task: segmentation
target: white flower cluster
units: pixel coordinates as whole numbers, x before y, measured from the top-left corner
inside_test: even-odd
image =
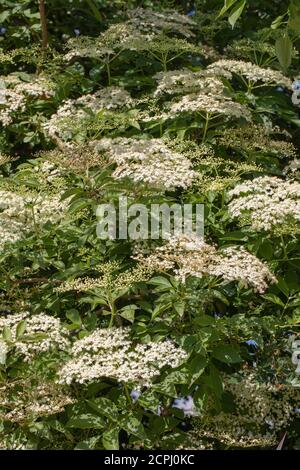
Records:
[[[24,234],[34,229],[36,226],[45,224],[48,220],[54,222],[60,219],[65,211],[67,206],[67,201],[60,201],[60,195],[52,196],[40,193],[38,194],[29,193],[21,194],[9,191],[0,191],[0,229],[1,233],[0,248],[1,250],[6,242],[14,242],[22,238]]]
[[[206,114],[212,116],[222,115],[226,118],[238,118],[242,117],[251,122],[251,112],[246,106],[234,101],[231,97],[226,94],[225,86],[212,70],[207,69],[203,71],[195,72],[187,70],[178,70],[158,73],[155,77],[158,82],[158,86],[153,96],[159,97],[164,94],[174,95],[179,94],[184,95],[177,101],[166,104],[167,114],[167,118],[172,118],[180,113],[195,113]]]
[[[228,119],[232,118],[243,118],[251,122],[251,113],[246,106],[234,101],[229,97],[223,94],[219,94],[215,95],[203,93],[192,93],[184,96],[177,102],[170,105],[170,116],[182,113],[197,113],[215,116],[221,115]]]
[[[14,117],[20,113],[25,112],[26,108],[27,102],[33,99],[42,99],[47,100],[54,96],[55,91],[52,83],[44,77],[30,77],[30,81],[23,81],[15,75],[12,74],[5,77],[0,77],[0,81],[4,83],[5,87],[1,89],[1,100],[0,104],[1,108],[0,118],[0,122],[4,127],[9,125],[14,121]]]
[[[138,265],[131,269],[119,273],[120,267],[115,261],[102,264],[99,268],[101,271],[101,277],[94,278],[88,277],[82,278],[78,278],[69,281],[65,281],[55,289],[56,292],[61,293],[72,291],[85,292],[96,289],[101,289],[101,295],[105,297],[107,291],[111,291],[113,285],[114,292],[132,287],[137,283],[146,281],[150,279],[152,274],[153,274],[151,270],[147,269],[143,266]]]
[[[110,86],[91,94],[84,95],[76,99],[70,99],[66,101],[60,106],[55,114],[53,114],[48,122],[44,124],[43,128],[50,137],[54,138],[58,136],[67,139],[72,135],[72,127],[79,125],[86,119],[90,118],[92,113],[94,114],[102,110],[112,110],[120,108],[126,108],[130,107],[133,101],[129,93],[124,88],[115,86]]]
[[[233,73],[240,76],[245,77],[248,81],[252,85],[256,83],[261,82],[269,86],[272,85],[278,86],[281,85],[286,87],[291,90],[292,86],[292,82],[289,78],[285,77],[282,73],[276,70],[269,68],[263,68],[257,65],[250,62],[246,62],[239,60],[231,60],[223,59],[208,65],[208,70],[214,73],[218,76],[223,76],[230,79]]]
[[[28,362],[35,356],[42,353],[47,352],[53,349],[65,350],[69,344],[67,337],[68,331],[62,327],[59,319],[47,315],[43,313],[31,316],[29,312],[24,312],[16,314],[10,314],[4,318],[0,318],[0,334],[2,334],[5,327],[9,329],[11,334],[11,340],[16,351],[24,357],[24,361]],[[25,321],[25,330],[23,336],[18,336],[17,332],[18,326],[23,321]]]
[[[277,226],[290,222],[299,224],[300,218],[300,183],[293,180],[285,180],[275,177],[264,176],[239,184],[228,193],[232,199],[228,206],[231,217],[243,218],[248,223],[250,223],[253,230],[271,230]]]
[[[169,149],[165,142],[160,139],[154,139],[146,140],[130,138],[117,138],[113,139],[105,138],[96,142],[97,151],[103,151],[107,152],[112,161],[118,165],[112,176],[117,179],[127,177],[131,179],[135,182],[141,182],[146,183],[152,186],[164,189],[172,189],[178,187],[186,188],[191,185],[196,173],[192,169],[192,164],[187,158],[180,154]]]
[[[16,381],[7,382],[0,387],[0,416],[2,420],[18,423],[22,423],[31,422],[36,419],[44,416],[48,416],[63,412],[66,406],[75,402],[76,400],[64,393],[62,387],[55,383],[40,381],[36,384],[33,379],[27,378]]]
[[[166,94],[174,95],[175,94],[186,94],[194,92],[203,92],[214,95],[223,93],[224,85],[221,80],[211,73],[205,70],[195,72],[188,69],[183,69],[157,73],[154,77],[157,81],[158,85],[154,95],[156,97]]]
[[[175,346],[173,342],[169,340],[162,342],[151,342],[144,344],[134,344],[129,337],[130,329],[126,328],[107,328],[95,330],[88,336],[75,342],[72,349],[72,359],[63,366],[59,373],[59,383],[69,385],[73,382],[81,384],[98,381],[104,378],[111,378],[123,383],[130,383],[139,386],[143,386],[150,387],[153,379],[160,375],[161,369],[167,366],[174,368],[178,367],[188,355],[180,348]]]
[[[134,50],[139,49],[139,43],[143,43],[153,37],[153,35],[141,34],[138,28],[131,26],[128,22],[112,24],[107,30],[102,33],[97,38],[93,38],[85,36],[81,36],[77,38],[73,38],[68,41],[67,46],[69,52],[65,54],[66,62],[78,57],[85,57],[97,59],[104,59],[107,63],[122,50]]]
[[[163,271],[172,270],[181,282],[185,282],[187,278],[191,276],[201,278],[208,275],[222,278],[225,282],[238,281],[245,287],[252,286],[255,291],[262,293],[267,289],[269,283],[276,282],[276,279],[264,263],[241,247],[231,247],[217,250],[215,247],[204,242],[204,240],[194,236],[182,235],[178,237],[171,237],[167,244],[157,248],[152,254],[147,257],[138,254],[135,258],[142,263],[149,265],[154,269]]]
[[[178,33],[188,38],[194,36],[192,29],[197,25],[192,19],[173,10],[166,10],[159,12],[150,9],[138,8],[129,12],[129,16],[130,18],[128,22],[131,26],[137,29],[143,33]]]

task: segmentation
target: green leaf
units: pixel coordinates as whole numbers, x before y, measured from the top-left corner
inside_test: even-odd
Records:
[[[8,10],[6,10],[1,13],[0,14],[0,22],[1,24],[4,23],[7,18],[9,18],[10,14],[10,11]]]
[[[133,435],[139,437],[137,438],[143,439],[146,437],[143,425],[142,424],[139,419],[132,415],[127,417],[122,421],[120,425],[129,435]]]
[[[69,207],[69,211],[72,215],[73,214],[88,207],[90,205],[90,201],[87,199],[76,199],[74,202],[72,201]]]
[[[105,420],[101,417],[90,414],[83,414],[81,415],[73,418],[68,421],[66,425],[68,428],[89,429],[101,429],[106,426]]]
[[[222,395],[223,391],[223,385],[220,373],[216,367],[212,364],[210,366],[209,375],[205,375],[204,382],[214,393],[216,395],[219,397]]]
[[[3,330],[2,335],[4,339],[5,340],[11,342],[13,341],[12,334],[12,333],[9,327],[5,326],[4,326]]]
[[[195,356],[192,361],[188,362],[188,369],[190,373],[190,386],[195,382],[199,379],[198,378],[202,375],[205,370],[207,364],[207,360],[208,359],[203,356],[199,355]]]
[[[286,14],[279,16],[273,21],[271,25],[271,29],[276,29],[281,26],[282,23],[286,15]]]
[[[106,398],[100,397],[101,398],[96,398],[92,400],[88,400],[88,403],[91,408],[95,411],[101,415],[103,415],[110,419],[112,421],[116,422],[120,419],[119,418],[118,410],[115,404],[110,400]]]
[[[297,0],[295,1],[291,1],[289,8],[289,13],[288,28],[292,29],[294,31],[298,34],[300,34],[300,7],[298,2]]]
[[[81,326],[82,322],[80,315],[77,309],[71,309],[67,311],[66,316],[71,322],[75,325]]]
[[[74,450],[91,450],[95,448],[95,446],[99,440],[100,438],[100,436],[95,436],[93,437],[92,437],[83,441],[78,442],[78,443],[74,448]]]
[[[282,302],[280,298],[273,294],[265,294],[264,296],[263,294],[263,298],[270,301],[271,302],[282,307],[284,307],[284,303]]]
[[[158,397],[153,390],[146,390],[138,399],[138,403],[146,409],[151,411],[157,414],[157,410],[160,403],[160,401]]]
[[[137,306],[133,304],[123,307],[118,313],[118,315],[119,315],[123,318],[124,318],[131,323],[135,322],[134,321],[135,315],[135,310],[139,309],[138,308],[138,306]]]
[[[217,17],[218,18],[225,14],[236,2],[238,0],[224,0],[224,4]]]
[[[104,432],[102,436],[102,441],[103,445],[106,450],[119,450],[119,428],[114,428]]]
[[[97,7],[97,4],[92,0],[87,0],[88,5],[96,19],[100,22],[102,21],[102,16],[100,12]]]
[[[225,345],[219,345],[214,348],[212,352],[212,356],[220,361],[228,364],[232,364],[237,363],[242,361],[242,359],[239,354],[237,347],[235,347],[231,345],[227,345],[223,344]]]
[[[178,301],[173,304],[175,305],[173,305],[176,312],[181,318],[184,314],[185,310],[185,302],[183,301]]]
[[[154,285],[159,287],[168,288],[172,288],[172,284],[170,283],[168,279],[162,276],[158,276],[154,277],[148,281],[148,284]]]
[[[232,27],[232,29],[234,28],[235,24],[241,15],[244,9],[246,4],[246,0],[241,0],[238,4],[233,10],[230,15],[228,19],[229,22]]]
[[[289,67],[291,65],[293,44],[292,42],[287,35],[283,36],[282,36],[276,40],[275,47],[277,57],[280,64],[283,70],[286,71]]]
[[[25,332],[27,323],[26,320],[23,320],[19,322],[16,328],[16,338],[18,339],[23,336],[24,332]]]

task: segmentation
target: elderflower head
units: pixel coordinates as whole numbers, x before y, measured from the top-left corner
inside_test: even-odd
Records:
[[[15,118],[25,111],[27,106],[32,100],[39,99],[47,100],[53,97],[55,93],[53,84],[47,79],[43,77],[30,76],[30,81],[23,81],[16,75],[12,74],[4,77],[0,77],[1,82],[3,82],[4,86],[1,90],[1,95],[2,99],[0,104],[1,108],[0,118],[0,122],[4,127],[13,123]]]
[[[221,94],[217,95],[202,93],[193,93],[182,97],[179,101],[177,101],[170,105],[170,118],[177,114],[184,113],[194,113],[205,114],[214,116],[218,116],[220,115],[225,116],[225,119],[236,118],[243,118],[251,122],[251,113],[246,106],[234,101],[229,97]]]
[[[194,72],[187,69],[175,70],[157,73],[154,77],[158,81],[158,86],[154,94],[155,98],[164,94],[184,94],[196,92],[201,92],[205,94],[209,94],[216,95],[223,94],[224,85],[220,79],[214,75],[205,71],[207,70]]]
[[[144,265],[139,265],[129,270],[118,273],[120,266],[117,262],[113,261],[114,262],[108,262],[98,267],[102,274],[101,277],[91,278],[92,277],[78,278],[74,280],[66,281],[54,290],[59,293],[62,293],[70,291],[85,292],[97,289],[101,289],[103,291],[110,290],[113,285],[114,292],[130,288],[134,286],[134,284],[147,281],[151,277],[152,273],[151,269],[143,266]]]
[[[188,38],[194,36],[192,29],[197,25],[192,19],[173,10],[154,11],[148,8],[137,8],[129,11],[129,18],[128,24],[137,29],[143,33],[166,33],[164,34],[173,33],[178,33]]]
[[[92,94],[86,94],[74,100],[70,99],[66,101],[58,108],[57,112],[52,115],[49,121],[43,125],[44,131],[52,138],[60,137],[65,140],[69,140],[72,136],[73,130],[80,129],[84,126],[84,121],[90,119],[92,115],[104,110],[113,110],[123,108],[129,108],[133,102],[129,93],[124,88],[115,86],[111,86],[100,90]]]
[[[167,366],[174,368],[178,367],[187,356],[185,352],[180,348],[175,346],[173,342],[169,340],[161,342],[151,342],[143,344],[134,344],[130,339],[128,328],[107,328],[105,329],[98,329],[84,338],[76,341],[73,346],[71,352],[72,358],[62,368],[59,373],[59,383],[69,385],[73,382],[83,384],[97,381],[107,378],[113,379],[119,382],[133,384],[140,387],[143,386],[150,387],[154,378],[160,375],[162,369]]]
[[[178,279],[184,283],[188,277],[218,276],[226,283],[234,281],[238,281],[245,287],[251,286],[256,292],[263,293],[267,288],[269,283],[277,281],[265,264],[253,255],[249,253],[242,247],[230,247],[218,250],[213,246],[205,243],[203,239],[194,236],[180,235],[182,236],[172,237],[166,244],[156,248],[153,253],[146,257],[138,254],[134,257],[140,262],[150,266],[154,269],[164,271],[172,270]]]
[[[81,36],[69,39],[66,46],[69,51],[65,55],[65,60],[69,61],[75,58],[84,57],[103,60],[107,62],[112,60],[117,55],[124,50],[137,50],[139,44],[150,39],[152,35],[146,34],[141,34],[137,28],[135,28],[127,22],[112,24],[111,26],[97,37],[93,38],[85,36]]]
[[[250,223],[251,228],[258,231],[262,230],[266,231],[276,229],[276,227],[289,223],[293,225],[299,225],[300,217],[300,183],[292,180],[285,180],[275,177],[264,176],[256,178],[251,181],[246,181],[238,185],[229,192],[229,195],[232,199],[228,207],[230,215],[235,218],[240,218],[242,223]]]
[[[128,177],[137,183],[140,182],[146,183],[151,186],[168,190],[178,187],[187,188],[195,177],[195,173],[192,169],[192,165],[190,161],[182,155],[169,149],[165,141],[158,139],[151,139],[117,138],[113,139],[109,138],[105,138],[95,143],[98,152],[103,151],[107,153],[111,159],[117,166],[112,176],[117,179]]]
[[[267,86],[276,85],[274,86],[282,85],[289,89],[293,88],[291,80],[278,71],[270,68],[263,68],[250,62],[246,62],[239,60],[232,60],[222,59],[208,66],[208,70],[212,71],[218,76],[223,76],[230,79],[233,74],[239,75],[246,78],[251,85],[255,88],[255,84],[261,82]]]
[[[238,150],[242,149],[246,152],[253,151],[257,152],[259,151],[268,154],[275,155],[280,158],[295,158],[297,154],[295,146],[291,142],[273,137],[273,134],[282,134],[289,139],[290,135],[285,135],[283,131],[276,127],[272,128],[269,128],[263,125],[251,124],[248,123],[246,126],[235,128],[229,128],[222,131],[222,135],[218,139],[218,143],[227,147],[233,148]]]
[[[47,352],[53,349],[64,350],[68,347],[67,330],[62,327],[59,319],[47,315],[42,313],[37,315],[30,316],[29,311],[16,314],[10,314],[4,318],[0,318],[0,332],[3,334],[4,327],[10,329],[11,338],[10,342],[11,342],[17,353],[21,354],[26,362],[30,361],[34,356]],[[18,325],[23,321],[25,326],[24,334],[21,336],[18,335]]]
[[[63,412],[66,406],[75,402],[75,400],[64,392],[62,387],[52,382],[47,382],[35,377],[26,377],[17,381],[7,382],[0,387],[0,415],[1,419],[15,423],[25,423],[41,417],[49,416]]]
[[[38,225],[42,225],[49,221],[54,222],[60,220],[67,207],[67,201],[61,201],[59,195],[55,196],[51,196],[41,193],[36,194],[32,193],[19,194],[11,191],[0,191],[0,223],[1,237],[0,248],[2,249],[6,242],[15,242],[23,237],[27,233],[32,230]]]

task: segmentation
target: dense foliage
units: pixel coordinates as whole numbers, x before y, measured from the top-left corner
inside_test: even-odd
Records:
[[[47,0],[44,27],[38,5],[45,2],[0,0],[0,208],[0,272],[0,440],[2,449],[274,449],[278,444],[285,449],[300,449],[300,387],[299,377],[300,273],[299,90],[300,9],[298,3],[279,0],[207,1],[167,1]],[[97,236],[97,206],[108,202],[118,208],[120,196],[127,197],[128,204],[205,204],[205,240],[190,235],[172,236],[169,240],[103,239]]]

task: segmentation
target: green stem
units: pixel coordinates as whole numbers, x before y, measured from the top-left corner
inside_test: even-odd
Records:
[[[167,72],[167,56],[168,55],[164,54],[162,56],[161,62],[163,67],[163,71],[166,72]]]
[[[129,403],[132,404],[132,400],[129,393],[128,388],[126,384],[124,384],[124,389],[126,397]]]
[[[108,86],[111,86],[111,74],[110,67],[110,63],[109,61],[107,62],[106,63],[107,78],[108,80]]]
[[[283,236],[281,234],[281,243],[284,255],[284,259],[288,259],[288,257],[285,244]]]
[[[206,113],[204,129],[203,133],[202,142],[203,143],[205,142],[207,134],[210,117],[210,114],[208,113]]]
[[[162,129],[162,122],[160,121],[159,125],[160,137],[162,137],[162,132],[163,134]]]

